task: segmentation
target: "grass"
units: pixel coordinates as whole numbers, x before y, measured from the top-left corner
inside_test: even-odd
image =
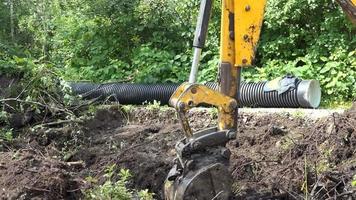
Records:
[[[351,182],[352,187],[356,187],[356,173],[353,177],[352,184]]]
[[[323,102],[320,107],[320,108],[327,109],[350,109],[352,107],[353,101],[331,101],[327,102]]]
[[[298,118],[298,119],[306,117],[305,116],[305,112],[304,114],[303,110],[299,109],[294,112],[291,112],[292,117],[294,118]]]

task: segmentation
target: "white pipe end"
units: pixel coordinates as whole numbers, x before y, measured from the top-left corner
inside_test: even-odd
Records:
[[[321,90],[319,82],[315,80],[308,80],[304,81],[301,81],[298,86],[297,89],[297,96],[299,104],[306,107],[313,108],[317,108],[320,106],[321,98]]]

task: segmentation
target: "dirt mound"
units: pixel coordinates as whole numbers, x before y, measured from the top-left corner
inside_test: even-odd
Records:
[[[231,170],[235,180],[235,189],[238,199],[252,198],[253,199],[274,197],[280,199],[286,195],[293,199],[303,199],[309,197],[316,199],[325,199],[333,197],[338,199],[355,197],[355,188],[351,188],[351,181],[356,172],[356,134],[355,130],[356,120],[356,114],[355,110],[351,110],[342,115],[334,114],[329,118],[320,120],[315,122],[306,120],[303,118],[291,118],[287,116],[274,116],[270,118],[256,119],[252,116],[242,116],[240,133],[236,141],[230,142],[230,148],[233,152],[231,162]]]
[[[52,199],[78,199],[82,195],[80,191],[93,186],[85,180],[88,176],[93,177],[100,184],[105,181],[105,170],[107,166],[115,164],[120,168],[128,168],[134,176],[129,186],[138,189],[148,189],[156,194],[156,199],[162,199],[162,188],[164,180],[175,156],[173,149],[177,141],[184,137],[174,110],[150,109],[139,108],[131,111],[128,115],[116,107],[97,110],[94,118],[78,123],[68,124],[61,126],[37,130],[22,137],[10,146],[11,151],[5,152],[0,155],[0,188],[6,188],[0,192],[0,198],[5,199],[27,198]],[[228,145],[232,152],[230,169],[234,178],[234,191],[237,199],[302,199],[308,197],[316,199],[326,199],[332,197],[338,199],[355,197],[353,193],[355,189],[351,185],[352,177],[356,171],[356,134],[355,130],[356,120],[356,113],[354,109],[342,114],[334,114],[328,118],[315,121],[309,120],[307,116],[293,116],[289,114],[275,115],[260,115],[242,114],[239,119],[239,130],[237,140],[231,141]],[[216,113],[206,110],[199,110],[190,114],[192,129],[197,130],[215,125]]]
[[[74,179],[69,173],[71,170],[68,164],[36,155],[32,150],[24,150],[26,149],[13,153],[2,153],[0,156],[0,187],[1,185],[0,196],[3,199],[30,199],[36,197],[40,197],[43,199],[75,199],[80,195],[78,183]]]

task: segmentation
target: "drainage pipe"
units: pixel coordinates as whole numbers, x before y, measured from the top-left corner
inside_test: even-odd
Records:
[[[258,82],[256,83],[242,82],[240,90],[240,102],[243,107],[255,107],[298,108],[316,108],[319,106],[321,98],[321,90],[318,81],[312,80],[299,80],[294,87],[281,94],[276,91],[272,91],[266,92],[264,88],[268,82]],[[70,85],[74,93],[80,95],[86,99],[92,99],[96,98],[119,102],[122,104],[132,104],[139,105],[145,103],[152,102],[155,100],[159,101],[163,105],[168,104],[169,98],[180,84],[147,84],[125,83],[114,83],[98,84],[86,82],[71,82]],[[216,90],[218,89],[218,83],[207,83],[204,85]]]

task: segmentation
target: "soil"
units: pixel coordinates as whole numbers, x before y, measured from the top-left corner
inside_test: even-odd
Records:
[[[22,129],[19,138],[10,143],[4,143],[0,158],[0,199],[79,199],[83,197],[83,191],[105,181],[105,167],[115,164],[120,168],[129,169],[133,176],[128,187],[139,189],[148,189],[156,194],[155,199],[162,199],[162,185],[175,157],[173,147],[183,136],[176,114],[172,109],[142,108],[131,109],[128,114],[116,106],[96,110],[95,116],[80,123],[66,123],[44,128]],[[238,138],[227,145],[232,152],[230,168],[234,181],[233,189],[235,194],[234,199],[302,199],[306,198],[323,199],[333,198],[338,199],[355,199],[355,189],[351,183],[356,172],[356,102],[352,109],[342,114],[334,114],[328,117],[314,120],[304,116],[294,116],[290,114],[257,115],[241,113],[239,120]],[[216,125],[216,115],[208,109],[192,111],[189,117],[194,131]],[[98,180],[97,184],[89,181],[87,177]]]

